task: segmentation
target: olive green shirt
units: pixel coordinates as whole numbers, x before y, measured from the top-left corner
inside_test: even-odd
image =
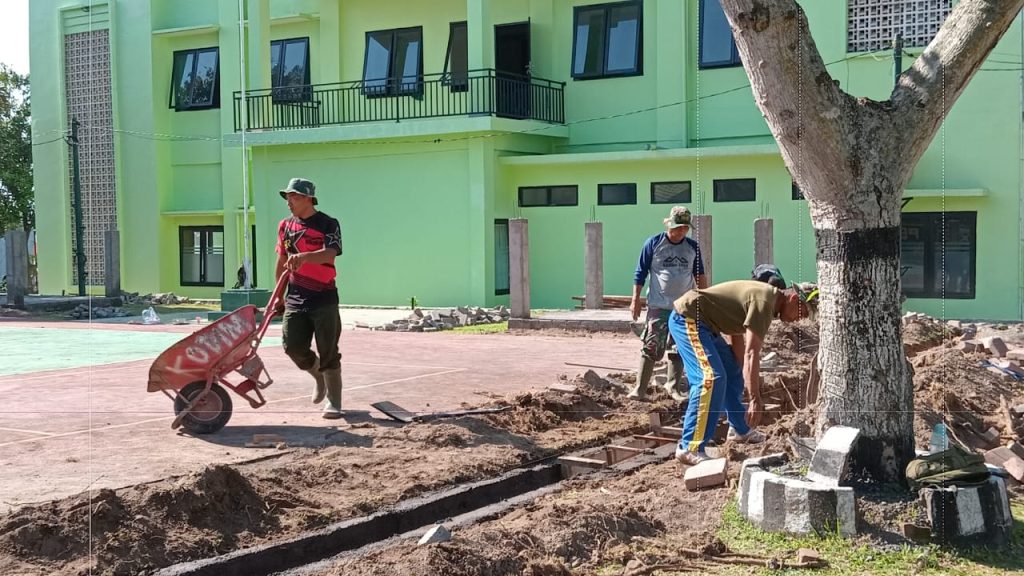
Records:
[[[784,294],[779,290],[765,283],[751,280],[741,280],[721,283],[705,289],[691,290],[673,302],[675,311],[682,316],[703,323],[716,332],[727,335],[744,334],[748,328],[763,339],[766,335],[775,314],[776,301]]]

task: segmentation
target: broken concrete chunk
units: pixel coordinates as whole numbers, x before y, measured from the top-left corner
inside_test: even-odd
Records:
[[[968,353],[972,353],[981,351],[983,347],[981,343],[973,340],[963,340],[958,343],[958,348],[964,352]]]
[[[1002,466],[1008,460],[1016,457],[1015,453],[1007,447],[997,447],[986,452],[984,456],[986,462],[995,466]]]
[[[995,356],[1001,358],[1005,357],[1008,351],[1008,348],[1004,342],[1000,337],[990,337],[982,339],[982,342],[987,349]]]
[[[1010,360],[1020,361],[1024,361],[1024,349],[1019,348],[1015,348],[1008,351],[1005,357]]]
[[[724,485],[726,482],[726,472],[727,460],[724,458],[716,458],[701,462],[688,468],[684,475],[684,483],[687,490],[696,490],[710,488]]]
[[[1020,458],[1024,459],[1024,446],[1014,441],[1009,441],[1006,446],[1013,454]]]
[[[807,567],[824,567],[827,563],[820,554],[815,550],[807,548],[800,548],[797,552],[797,562],[806,566]]]
[[[926,543],[930,541],[931,537],[931,531],[929,527],[919,525],[909,522],[904,522],[902,525],[902,532],[905,538],[914,542],[921,543]]]
[[[979,436],[983,439],[990,444],[994,444],[999,441],[1000,436],[999,432],[993,427],[989,427],[984,433]]]
[[[451,540],[451,533],[443,524],[438,524],[427,531],[419,541],[417,545],[423,545],[444,542]]]
[[[1015,456],[1004,462],[1002,466],[1012,478],[1018,482],[1024,482],[1024,460],[1023,460]]]
[[[807,476],[809,480],[829,486],[838,486],[846,470],[849,455],[860,433],[860,429],[843,426],[833,426],[826,431],[818,445],[812,458],[809,472]]]

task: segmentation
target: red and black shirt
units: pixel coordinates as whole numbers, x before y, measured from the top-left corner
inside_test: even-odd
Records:
[[[325,248],[333,248],[339,256],[342,252],[340,225],[338,221],[321,212],[317,212],[307,220],[296,217],[286,218],[280,222],[276,250],[279,255],[286,256],[292,254],[314,252]],[[329,305],[338,305],[339,301],[335,280],[336,270],[333,262],[327,263],[306,263],[292,273],[286,297],[286,307],[290,309],[306,311]]]

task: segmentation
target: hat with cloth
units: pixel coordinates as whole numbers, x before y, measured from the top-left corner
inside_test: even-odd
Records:
[[[818,305],[820,301],[820,292],[816,283],[805,282],[803,283],[794,283],[792,287],[799,297],[801,301],[806,305],[809,319],[813,321],[817,320]]]
[[[691,222],[691,214],[688,208],[681,206],[673,206],[670,211],[669,217],[662,220],[668,229],[672,229],[684,226],[690,226]]]
[[[302,178],[292,178],[289,182],[286,188],[279,192],[282,198],[287,199],[288,194],[293,193],[312,198],[314,206],[315,205],[319,204],[315,196],[315,186],[312,181]]]

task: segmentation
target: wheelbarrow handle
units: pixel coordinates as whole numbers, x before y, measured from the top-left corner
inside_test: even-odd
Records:
[[[262,339],[274,316],[276,316],[279,305],[283,301],[285,288],[290,280],[291,271],[286,271],[281,274],[264,310],[263,318],[258,328],[256,336],[258,340]]]

